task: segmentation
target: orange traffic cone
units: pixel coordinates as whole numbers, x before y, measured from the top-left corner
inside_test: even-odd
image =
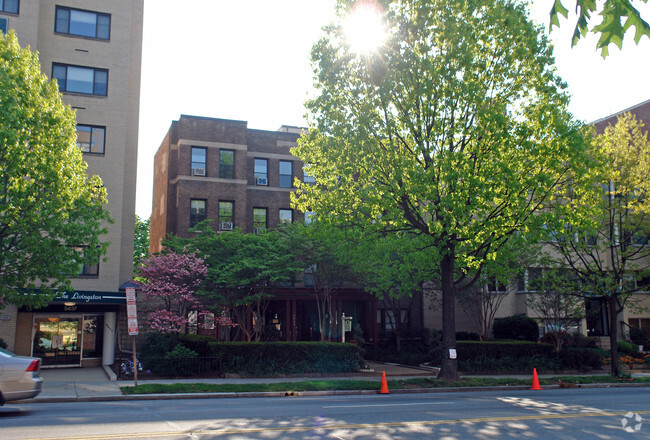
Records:
[[[537,373],[536,368],[534,368],[533,377],[533,384],[531,390],[542,390],[542,388],[540,386]]]
[[[382,379],[380,391],[380,394],[389,394],[389,393],[386,376],[385,371],[382,371]]]

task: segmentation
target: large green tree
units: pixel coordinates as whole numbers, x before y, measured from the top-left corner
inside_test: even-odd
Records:
[[[163,243],[166,248],[181,253],[194,252],[204,260],[208,268],[207,277],[198,294],[218,317],[225,313],[236,323],[235,332],[241,332],[248,341],[261,339],[263,330],[263,321],[266,309],[273,296],[273,289],[283,283],[290,281],[297,270],[294,255],[287,242],[281,239],[275,230],[259,234],[245,234],[239,229],[229,232],[218,233],[210,226],[209,221],[204,221],[191,230],[197,233],[195,238],[168,237]]]
[[[356,286],[356,277],[351,263],[350,240],[356,236],[355,231],[341,228],[315,218],[311,223],[306,224],[302,222],[284,224],[279,230],[284,242],[294,255],[296,267],[305,272],[305,276],[311,279],[305,284],[310,284],[316,301],[318,318],[318,330],[321,341],[330,341],[338,336],[340,329],[339,324],[340,318],[334,308],[334,300],[337,294],[345,287]]]
[[[151,219],[144,219],[136,215],[135,220],[134,254],[133,265],[134,263],[134,271],[137,271],[142,261],[149,257],[150,220]]]
[[[63,104],[56,83],[49,81],[41,71],[38,56],[27,49],[21,49],[14,32],[10,31],[7,35],[0,36],[0,169],[0,299],[20,305],[43,306],[53,297],[55,289],[70,289],[70,277],[77,275],[80,265],[97,263],[108,245],[100,240],[110,216],[103,206],[106,202],[106,192],[98,176],[88,177],[80,149],[76,145],[76,127],[74,110]]]
[[[650,236],[650,179],[650,141],[642,123],[629,113],[620,116],[614,126],[609,126],[592,143],[592,155],[598,159],[602,165],[594,185],[603,190],[596,201],[591,222],[570,228],[556,229],[556,235],[550,243],[555,253],[557,266],[570,269],[579,288],[574,290],[572,294],[602,299],[608,312],[608,330],[611,346],[611,359],[617,359],[617,339],[619,339],[621,314],[626,307],[634,306],[634,294],[650,289],[650,248],[648,240]],[[572,203],[574,191],[567,191],[566,197],[557,199],[558,203]],[[611,362],[611,375],[619,375],[618,362]]]
[[[408,318],[403,312],[409,316],[413,305],[423,291],[423,284],[428,281],[432,281],[432,274],[436,273],[437,249],[430,247],[423,249],[419,247],[420,241],[416,235],[398,232],[383,234],[356,234],[356,240],[347,240],[345,244],[346,253],[351,255],[352,268],[364,290],[376,296],[389,313],[387,319],[395,340],[395,350],[401,352],[401,340]]]
[[[638,8],[641,3],[647,4],[648,0],[636,0],[636,7],[633,0],[608,0],[601,2],[594,0],[576,0],[575,5],[577,20],[572,40],[572,47],[590,31],[600,36],[596,48],[601,49],[602,57],[608,56],[608,46],[613,43],[621,49],[625,34],[632,28],[635,28],[634,39],[637,45],[643,36],[650,37],[650,25],[642,16]],[[550,15],[550,27],[559,26],[559,15],[568,17],[568,11],[561,0],[554,0]],[[598,14],[602,19],[595,26],[592,21],[592,14]]]
[[[541,29],[532,24],[523,5],[503,0],[447,0],[429,1],[401,0],[387,3],[384,18],[388,33],[384,45],[375,52],[358,55],[350,50],[340,21],[326,28],[326,35],[311,49],[318,95],[306,104],[312,118],[310,131],[292,152],[305,162],[317,185],[300,185],[293,198],[298,209],[316,211],[321,219],[329,217],[384,231],[407,231],[420,237],[421,247],[433,246],[440,252],[444,356],[439,377],[450,380],[457,378],[457,360],[451,356],[455,346],[455,293],[478,278],[486,261],[493,258],[514,233],[533,228],[551,214],[542,210],[558,184],[570,178],[580,181],[581,169],[588,164],[578,124],[567,111],[568,99],[553,66],[552,50]],[[340,0],[338,9],[344,13],[352,2]]]

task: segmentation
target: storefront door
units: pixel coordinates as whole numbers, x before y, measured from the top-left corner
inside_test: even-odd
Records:
[[[81,331],[82,318],[80,317],[49,315],[51,316],[43,317],[36,316],[34,324],[35,330],[33,345],[33,356],[41,358],[43,366],[74,365],[79,366],[81,363]]]

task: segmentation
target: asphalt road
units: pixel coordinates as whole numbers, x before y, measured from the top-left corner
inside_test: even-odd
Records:
[[[14,440],[185,439],[199,440],[214,439],[446,439],[481,439],[650,439],[650,388],[601,388],[597,389],[566,389],[535,391],[514,391],[474,392],[305,397],[135,401],[43,404],[16,404],[0,407],[0,439]]]

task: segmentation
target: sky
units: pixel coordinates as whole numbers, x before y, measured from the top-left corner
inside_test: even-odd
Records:
[[[310,50],[321,34],[321,27],[334,21],[334,0],[184,0],[180,8],[177,0],[145,0],[136,203],[136,215],[147,219],[151,214],[153,179],[153,158],[172,122],[182,114],[247,121],[249,129],[276,130],[282,125],[306,126],[304,103],[313,93],[313,74],[310,62]],[[608,116],[650,99],[650,39],[644,37],[639,46],[635,45],[631,35],[626,36],[622,51],[612,45],[609,56],[604,60],[595,48],[596,37],[581,39],[576,47],[570,48],[575,19],[570,16],[548,34],[555,48],[556,66],[572,97],[570,109],[577,119],[589,122]],[[534,0],[530,16],[548,29],[548,16],[553,0]],[[642,4],[640,8],[645,19],[650,19],[650,4]],[[575,0],[564,0],[565,6],[569,6]]]

